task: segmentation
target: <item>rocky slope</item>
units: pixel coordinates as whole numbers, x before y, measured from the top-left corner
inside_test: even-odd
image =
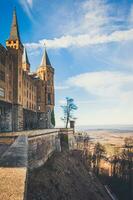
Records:
[[[104,189],[104,188],[94,175],[86,169],[81,160],[81,156],[80,152],[76,151],[72,151],[70,152],[63,152],[54,154],[46,164],[42,167],[29,172],[28,183],[27,199],[30,200],[110,200],[110,199]]]

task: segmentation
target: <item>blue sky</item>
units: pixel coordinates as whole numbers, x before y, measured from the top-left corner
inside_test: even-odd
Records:
[[[133,29],[133,0],[47,0],[0,0],[0,42],[5,46],[5,41],[8,37],[11,24],[13,8],[16,6],[19,23],[21,39],[27,48],[29,57],[31,64],[31,70],[35,71],[41,60],[43,49],[43,44],[46,43],[48,53],[52,64],[55,69],[55,79],[56,107],[55,111],[58,127],[62,123],[60,119],[62,112],[60,105],[64,103],[65,96],[69,96],[74,98],[78,108],[75,114],[77,117],[77,125],[120,124],[132,124],[133,114]]]

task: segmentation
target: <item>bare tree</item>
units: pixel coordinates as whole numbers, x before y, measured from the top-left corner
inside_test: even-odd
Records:
[[[66,104],[62,106],[60,107],[62,107],[64,116],[61,118],[64,122],[65,123],[65,127],[68,128],[68,124],[70,120],[75,119],[76,119],[73,114],[73,111],[76,110],[77,110],[77,106],[75,105],[74,100],[73,98],[66,97]]]

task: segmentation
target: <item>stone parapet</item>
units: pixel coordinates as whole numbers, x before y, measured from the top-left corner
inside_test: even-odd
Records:
[[[7,137],[15,137],[22,136],[22,135],[30,137],[35,136],[44,135],[45,134],[49,134],[57,132],[57,133],[60,132],[60,129],[39,129],[37,130],[32,130],[24,131],[14,132],[0,133],[0,136]]]

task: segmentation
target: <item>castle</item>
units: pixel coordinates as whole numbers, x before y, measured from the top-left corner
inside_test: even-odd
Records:
[[[7,131],[17,131],[33,129],[40,128],[52,128],[55,122],[54,119],[54,69],[51,65],[47,52],[45,48],[41,63],[37,70],[37,72],[33,73],[30,72],[30,64],[26,50],[21,41],[20,36],[16,12],[14,9],[13,18],[9,39],[6,42],[6,48],[0,44],[0,132]]]

